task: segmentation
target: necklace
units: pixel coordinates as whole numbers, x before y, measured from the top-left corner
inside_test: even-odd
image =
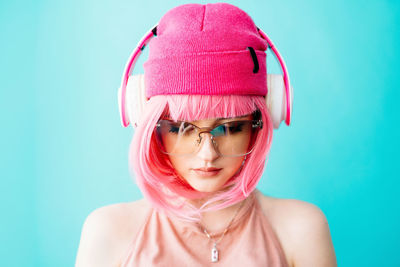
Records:
[[[212,234],[211,236],[205,228],[205,227],[198,223],[200,227],[208,238],[210,240],[213,242],[213,246],[211,250],[211,262],[217,262],[219,259],[219,252],[217,248],[217,244],[221,241],[226,233],[230,227],[232,223],[236,217],[239,211],[242,207],[245,201],[242,201],[241,205],[240,206],[236,211],[230,222],[223,232],[222,236],[216,241],[214,240]]]

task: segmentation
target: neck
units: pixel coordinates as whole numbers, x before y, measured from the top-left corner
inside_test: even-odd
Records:
[[[229,224],[233,217],[238,213],[240,208],[246,203],[243,202],[247,201],[247,198],[233,205],[224,208],[219,210],[211,211],[207,211],[202,213],[202,217],[200,223],[201,226],[207,230],[211,235],[213,234],[222,232]],[[192,201],[190,202],[197,207],[200,207],[204,203],[205,203],[207,199],[200,200]],[[219,203],[221,202],[216,202]]]

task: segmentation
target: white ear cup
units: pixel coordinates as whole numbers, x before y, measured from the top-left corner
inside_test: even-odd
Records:
[[[267,81],[268,93],[266,97],[266,104],[273,122],[274,129],[279,129],[280,123],[286,119],[286,94],[284,82],[283,75],[277,74],[267,74]],[[293,101],[293,90],[290,86],[290,90],[291,104]],[[292,106],[290,106],[290,110],[292,110]]]
[[[144,74],[139,74],[135,75],[131,75],[128,79],[126,90],[126,98],[125,96],[126,102],[126,113],[128,117],[128,120],[133,127],[137,127],[141,118],[141,114],[143,113],[144,106],[146,105],[147,99],[145,94]],[[120,111],[121,114],[121,88],[119,88],[118,93],[118,99]],[[121,121],[122,123],[122,118]]]

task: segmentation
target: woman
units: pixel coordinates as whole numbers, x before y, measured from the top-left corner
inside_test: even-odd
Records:
[[[131,203],[116,204],[100,208],[91,213],[85,222],[77,257],[76,266],[322,266],[337,266],[326,218],[320,209],[309,203],[266,196],[255,188],[261,176],[271,145],[273,130],[284,119],[289,126],[291,111],[291,92],[287,72],[281,57],[268,38],[244,11],[228,3],[206,4],[188,4],[176,7],[166,13],[152,32],[144,38],[129,60],[123,78],[120,93],[121,118],[124,127],[130,123],[137,126],[130,150],[131,169],[145,198]],[[283,78],[266,75],[266,51],[270,45],[283,66]],[[144,64],[145,76],[129,76],[139,53],[149,41],[149,60]]]

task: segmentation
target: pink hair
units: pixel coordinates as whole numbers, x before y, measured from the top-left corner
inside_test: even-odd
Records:
[[[148,199],[156,209],[189,221],[198,221],[201,216],[201,212],[221,209],[245,199],[255,188],[262,175],[272,142],[273,130],[272,122],[265,103],[265,98],[261,96],[227,95],[158,95],[151,98],[147,103],[131,143],[129,155],[129,170],[136,178],[136,182],[146,199]],[[241,170],[228,181],[223,191],[218,192],[199,208],[195,207],[187,202],[188,199],[197,199],[209,196],[210,193],[198,192],[178,176],[169,160],[168,156],[160,152],[157,146],[153,131],[158,120],[167,111],[169,116],[174,120],[180,120],[191,121],[212,118],[227,118],[240,116],[252,113],[257,110],[261,111],[261,117],[264,124],[256,139],[254,150],[249,154]]]

